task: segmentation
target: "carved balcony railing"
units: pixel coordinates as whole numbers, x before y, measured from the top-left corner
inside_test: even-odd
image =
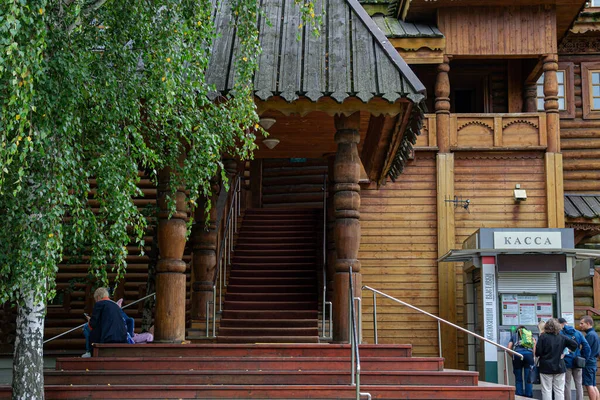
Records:
[[[452,150],[462,151],[475,150],[544,150],[547,146],[546,117],[544,113],[521,113],[499,114],[450,114],[450,146]],[[421,132],[415,145],[417,149],[437,148],[436,127],[436,114],[426,114]]]

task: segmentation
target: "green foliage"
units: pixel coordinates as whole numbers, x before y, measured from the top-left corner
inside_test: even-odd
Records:
[[[171,188],[184,185],[194,205],[196,197],[210,194],[210,178],[219,172],[223,154],[243,159],[250,157],[255,146],[255,132],[260,132],[252,92],[252,79],[260,52],[256,22],[259,11],[257,0],[235,0],[233,7],[240,42],[236,68],[236,84],[232,93],[214,102],[207,96],[212,90],[205,78],[214,31],[214,5],[208,0],[119,1],[113,0],[13,0],[0,3],[0,302],[20,300],[19,293],[46,289],[52,298],[54,291],[54,276],[65,249],[86,249],[93,273],[106,281],[108,263],[120,275],[124,274],[126,251],[132,233],[141,243],[147,221],[131,200],[142,195],[137,187],[139,169],[157,172],[166,167],[176,172]],[[302,4],[304,16],[314,14],[312,6]],[[94,210],[87,202],[91,197],[95,200]]]

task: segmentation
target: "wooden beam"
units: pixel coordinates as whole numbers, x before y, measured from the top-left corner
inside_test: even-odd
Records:
[[[262,159],[256,159],[251,161],[250,168],[250,190],[252,194],[252,207],[257,208],[262,208]]]
[[[285,115],[297,114],[303,116],[311,112],[321,111],[331,116],[338,115],[348,116],[356,112],[365,111],[375,116],[382,115],[387,115],[394,116],[403,112],[410,100],[401,98],[392,103],[382,98],[373,98],[367,103],[362,102],[360,99],[352,97],[347,99],[343,103],[339,103],[328,97],[324,97],[315,102],[303,97],[291,103],[279,97],[273,97],[265,101],[255,98],[255,103],[257,107],[257,113],[260,115],[269,110],[278,111]]]
[[[446,201],[454,198],[454,153],[437,154],[437,206],[438,222],[437,226],[438,244],[438,258],[454,248],[456,242],[455,233],[455,227],[454,204]],[[457,323],[456,301],[457,297],[455,263],[438,263],[438,288],[439,316],[453,323]],[[445,366],[452,368],[458,368],[458,342],[456,329],[442,323],[441,328],[442,351],[445,359]]]
[[[508,60],[508,113],[519,113],[523,111],[523,91],[522,68],[522,60]]]

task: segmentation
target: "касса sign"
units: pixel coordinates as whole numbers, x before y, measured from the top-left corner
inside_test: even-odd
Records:
[[[494,232],[494,249],[557,249],[562,247],[561,232],[508,232]]]

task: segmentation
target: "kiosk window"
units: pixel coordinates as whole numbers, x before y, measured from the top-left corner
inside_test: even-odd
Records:
[[[540,320],[547,320],[554,317],[557,314],[556,309],[556,296],[551,294],[526,295],[518,294],[502,294],[500,303],[502,320],[501,325],[506,326],[516,326],[521,325],[530,326],[537,325]]]

